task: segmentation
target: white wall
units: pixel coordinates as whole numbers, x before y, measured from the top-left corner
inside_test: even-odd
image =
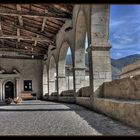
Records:
[[[0,58],[0,69],[5,69],[8,73],[12,72],[13,68],[17,69],[20,73],[19,86],[19,92],[23,92],[24,90],[24,80],[32,80],[32,88],[33,92],[37,93],[38,98],[41,95],[42,91],[42,62],[41,60],[29,59],[14,59],[4,58]]]

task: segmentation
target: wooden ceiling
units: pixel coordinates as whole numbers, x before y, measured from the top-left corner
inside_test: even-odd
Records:
[[[50,44],[55,45],[55,40],[57,32],[58,32],[67,19],[72,19],[72,16],[73,4],[0,4],[0,51],[8,51],[17,52],[20,54],[32,55],[41,56],[43,59],[43,55],[47,53],[45,52],[47,51]]]

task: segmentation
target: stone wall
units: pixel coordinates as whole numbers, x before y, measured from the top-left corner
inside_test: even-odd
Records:
[[[131,79],[130,78],[126,78],[118,80],[115,80],[111,82],[107,82],[101,85],[95,92],[93,96],[91,96],[91,100],[92,108],[97,111],[102,113],[106,114],[106,115],[121,121],[127,124],[140,129],[140,91],[139,93],[140,85],[140,76],[136,76]]]
[[[95,97],[94,100],[94,110],[99,111],[97,112],[101,112],[105,114],[106,114],[106,115],[116,119],[122,121],[122,122],[132,126],[140,129],[140,102],[132,101],[127,101],[115,100],[111,99],[99,98]]]
[[[76,104],[78,104],[87,108],[92,109],[92,107],[90,97],[76,97]]]
[[[111,82],[107,82],[103,83],[103,84],[100,89],[101,91],[101,95],[99,96],[102,96],[104,98],[113,98],[122,99],[139,100],[140,98],[140,75],[138,75],[131,78],[126,78],[115,80]]]
[[[14,59],[4,58],[0,58],[0,69],[2,69],[6,70],[6,72],[10,73],[12,70],[14,68],[18,70],[20,74],[19,83],[19,91],[20,93],[24,91],[24,80],[32,80],[32,88],[33,92],[37,93],[37,96],[40,97],[42,92],[42,62],[41,60],[33,59]]]

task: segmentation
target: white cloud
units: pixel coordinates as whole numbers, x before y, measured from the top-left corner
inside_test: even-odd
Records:
[[[124,23],[125,21],[124,20],[118,21],[114,21],[116,20],[112,21],[111,20],[110,26],[117,26]]]
[[[122,55],[122,54],[118,52],[118,53],[115,54],[118,56],[118,57]]]
[[[137,54],[140,54],[140,51],[137,51]]]
[[[134,38],[131,37],[126,34],[122,35],[122,34],[118,32],[119,33],[114,33],[113,36],[113,40],[115,40],[118,44],[127,45],[128,45],[134,41]]]

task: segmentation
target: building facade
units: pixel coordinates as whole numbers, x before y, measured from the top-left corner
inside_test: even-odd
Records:
[[[137,61],[129,65],[125,66],[122,70],[122,72],[120,78],[132,77],[138,75],[140,75],[140,60]]]

